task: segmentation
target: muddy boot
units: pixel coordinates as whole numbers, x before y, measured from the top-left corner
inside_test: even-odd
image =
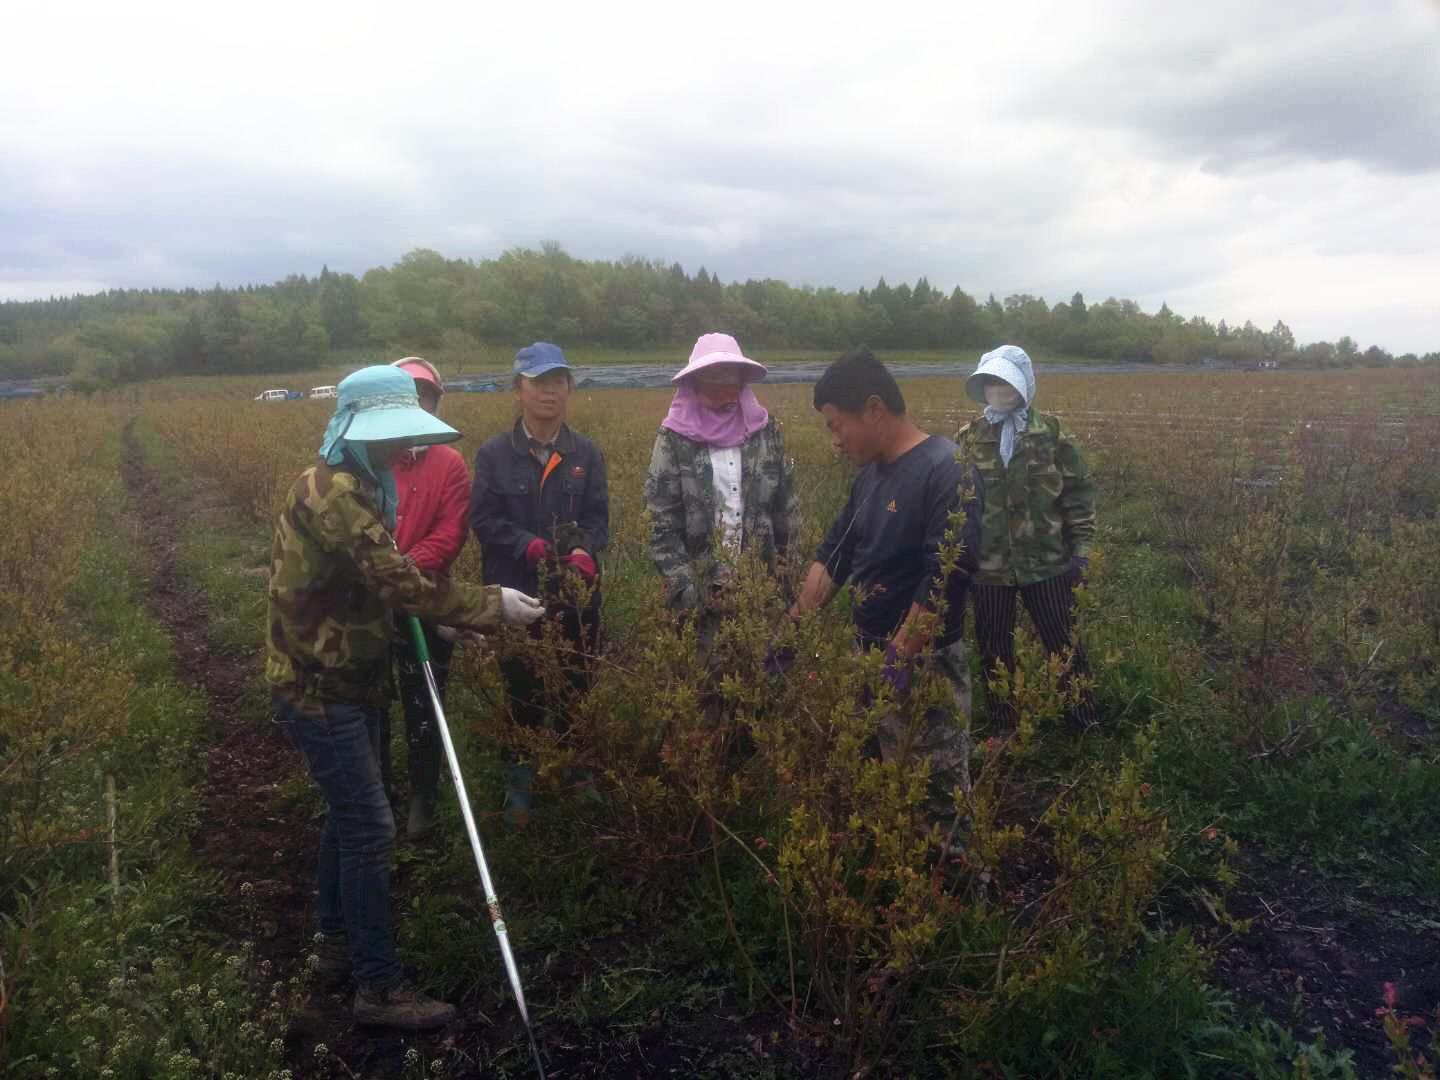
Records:
[[[517,829],[523,829],[528,826],[531,808],[531,784],[533,772],[530,764],[511,764],[507,771],[507,782],[504,805],[504,816],[506,823]]]
[[[407,820],[407,836],[412,841],[417,841],[426,837],[434,826],[435,797],[432,795],[411,792]]]
[[[353,1014],[357,1024],[389,1027],[410,1031],[426,1030],[444,1026],[455,1019],[457,1011],[453,1005],[431,998],[407,982],[401,982],[381,990],[361,988],[357,991],[353,1006]]]
[[[349,979],[352,972],[352,958],[347,934],[342,931],[334,934],[316,933],[314,951],[316,959],[313,968],[317,985],[321,989],[334,989]]]

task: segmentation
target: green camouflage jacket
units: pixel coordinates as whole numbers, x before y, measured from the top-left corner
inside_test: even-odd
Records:
[[[652,517],[651,558],[666,581],[666,600],[670,606],[693,608],[717,581],[722,564],[712,554],[712,541],[717,529],[717,511],[710,454],[705,446],[662,427],[655,442],[645,488],[646,504]],[[741,549],[755,552],[772,568],[798,538],[800,519],[793,463],[785,454],[782,434],[774,418],[741,447]]]
[[[1053,578],[1067,569],[1072,556],[1088,556],[1096,528],[1094,487],[1077,446],[1055,417],[1031,410],[1027,430],[1018,440],[1008,468],[1000,458],[998,429],[979,417],[959,430],[955,440],[962,454],[980,470],[985,486],[981,549],[975,583],[1021,586]]]
[[[383,696],[393,624],[391,610],[420,615],[435,623],[477,629],[491,629],[502,621],[499,588],[483,588],[424,573],[396,549],[374,499],[360,479],[348,471],[321,464],[304,471],[290,490],[274,531],[269,589],[266,679],[275,689],[302,701],[374,702]]]

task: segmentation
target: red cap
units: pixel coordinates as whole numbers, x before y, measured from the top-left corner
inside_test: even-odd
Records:
[[[401,369],[418,381],[423,380],[434,386],[438,393],[444,394],[445,389],[439,373],[431,363],[420,357],[408,357],[396,361],[391,365]]]

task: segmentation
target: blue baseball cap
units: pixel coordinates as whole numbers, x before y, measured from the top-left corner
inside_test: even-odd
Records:
[[[568,364],[560,347],[548,342],[536,342],[517,351],[514,364],[514,374],[533,378],[555,369],[572,370]]]

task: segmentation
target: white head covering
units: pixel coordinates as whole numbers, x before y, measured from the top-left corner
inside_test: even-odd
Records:
[[[1031,359],[1023,349],[1012,345],[1003,345],[982,355],[976,370],[967,380],[966,389],[971,398],[985,405],[984,416],[987,422],[1001,425],[1000,440],[1000,452],[1003,462],[1008,466],[1014,451],[1017,437],[1026,431],[1028,423],[1028,411],[1035,394],[1035,379]],[[1013,387],[1021,395],[1021,403],[1012,410],[1001,410],[987,404],[984,392],[984,375],[998,378]]]

